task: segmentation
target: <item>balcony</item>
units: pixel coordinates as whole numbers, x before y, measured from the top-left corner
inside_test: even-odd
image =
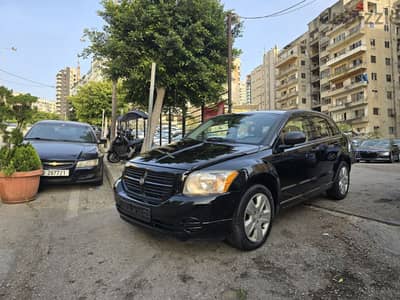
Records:
[[[298,70],[298,66],[296,64],[288,68],[281,71],[279,69],[279,73],[276,76],[276,78],[281,78],[293,72]]]
[[[361,105],[365,105],[369,103],[368,102],[367,96],[365,96],[357,99],[353,99],[345,103],[346,107],[349,108],[356,107]]]
[[[368,83],[364,81],[359,81],[361,82],[355,82],[344,86],[340,88],[335,88],[327,91],[323,91],[321,96],[322,98],[326,97],[330,97],[334,95],[336,95],[356,89],[356,88],[365,87],[369,84]]]
[[[279,67],[291,61],[296,60],[299,56],[298,50],[293,50],[293,53],[290,54],[288,53],[282,57],[280,57],[279,56],[278,61],[275,66],[275,67]]]
[[[343,20],[343,23],[337,25],[333,25],[331,29],[325,34],[331,36],[335,33],[347,27],[348,27],[356,21],[360,21],[361,20],[363,16],[363,12],[359,11],[357,15],[353,16],[350,16],[348,12],[344,13],[340,16],[338,16],[336,17],[348,18],[347,20]]]
[[[339,122],[343,122],[353,124],[365,123],[369,121],[368,117],[366,116],[354,116],[346,120],[342,121]]]
[[[289,86],[298,81],[298,80],[297,76],[296,78],[292,78],[286,81],[282,84],[280,84],[276,86],[276,90],[280,90]]]
[[[321,81],[320,80],[320,79],[319,75],[312,75],[311,78],[311,82]]]
[[[342,45],[344,42],[348,42],[350,39],[355,38],[364,34],[365,32],[364,27],[359,27],[358,29],[350,33],[344,37],[345,38],[341,40],[334,43],[329,44],[329,45],[327,48],[328,51],[330,51],[337,48],[337,47]]]
[[[298,95],[298,91],[294,91],[287,93],[287,94],[276,98],[276,101],[279,102],[283,101],[290,98]]]
[[[350,50],[346,50],[346,52],[342,54],[337,57],[330,59],[327,63],[328,66],[331,66],[340,62],[343,60],[352,56],[359,53],[359,52],[363,52],[367,51],[367,46],[364,44],[362,44],[362,45],[356,48]]]
[[[351,64],[347,66],[339,71],[334,73],[329,76],[329,80],[335,80],[340,79],[345,77],[349,77],[351,75],[355,72],[363,69],[367,69],[367,63],[362,63],[355,65]]]

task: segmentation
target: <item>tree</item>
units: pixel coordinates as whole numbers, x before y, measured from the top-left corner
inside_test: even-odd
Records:
[[[95,125],[101,125],[102,119],[102,112],[104,108],[106,115],[110,115],[111,111],[112,93],[112,83],[109,81],[104,81],[102,82],[91,82],[79,88],[76,95],[69,97],[77,119],[78,121],[85,122]],[[120,84],[118,87],[118,101],[120,110],[126,106],[124,99],[125,94]]]
[[[104,11],[99,13],[106,23],[102,32],[86,30],[86,35],[92,43],[85,53],[93,53],[105,59],[109,74],[118,74],[118,78],[124,78],[124,84],[127,88],[129,98],[145,105],[147,101],[151,66],[152,61],[157,64],[156,86],[157,98],[154,109],[155,114],[160,111],[164,102],[169,106],[176,106],[184,108],[189,100],[195,107],[210,102],[217,102],[223,90],[223,85],[226,81],[227,45],[225,19],[225,14],[222,4],[217,0],[123,0],[116,4],[110,0],[103,1]]]
[[[31,122],[32,124],[42,120],[59,120],[60,118],[60,116],[58,114],[46,112],[40,111],[35,110],[35,111],[32,118]]]

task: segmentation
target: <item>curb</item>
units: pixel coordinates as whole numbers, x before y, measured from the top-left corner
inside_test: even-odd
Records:
[[[113,186],[115,182],[119,177],[113,175],[113,172],[111,170],[112,166],[105,160],[104,161],[104,170],[106,178],[111,188],[113,188]]]

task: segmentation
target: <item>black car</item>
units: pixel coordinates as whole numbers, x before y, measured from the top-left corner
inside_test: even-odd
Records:
[[[235,246],[244,250],[252,250],[262,245],[268,236],[273,219],[281,209],[303,201],[313,194],[327,191],[330,198],[338,200],[345,198],[349,190],[351,161],[351,144],[330,118],[323,114],[309,111],[271,111],[224,115],[209,120],[193,131],[181,141],[153,150],[131,160],[126,165],[121,178],[114,185],[116,205],[121,217],[128,222],[171,234],[181,238],[218,236],[225,237]]]
[[[388,162],[398,162],[400,158],[399,148],[392,139],[372,139],[366,140],[362,142],[356,151],[356,161],[375,162],[381,161]]]
[[[42,162],[44,173],[41,178],[41,182],[58,183],[93,183],[101,186],[103,179],[103,155],[99,150],[98,145],[99,143],[91,126],[85,123],[62,121],[41,121],[34,124],[25,136],[24,140],[30,143],[34,146],[38,153]]]

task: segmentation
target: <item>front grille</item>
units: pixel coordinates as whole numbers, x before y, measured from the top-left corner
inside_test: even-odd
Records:
[[[362,151],[359,153],[361,158],[375,158],[377,157],[377,153],[373,152]]]
[[[125,185],[127,194],[136,200],[153,204],[158,204],[166,200],[173,195],[176,189],[177,175],[165,172],[158,172],[141,168],[127,167],[124,172],[123,181]]]
[[[60,169],[64,170],[65,169],[72,169],[75,163],[74,161],[42,161],[43,168],[46,169]]]

